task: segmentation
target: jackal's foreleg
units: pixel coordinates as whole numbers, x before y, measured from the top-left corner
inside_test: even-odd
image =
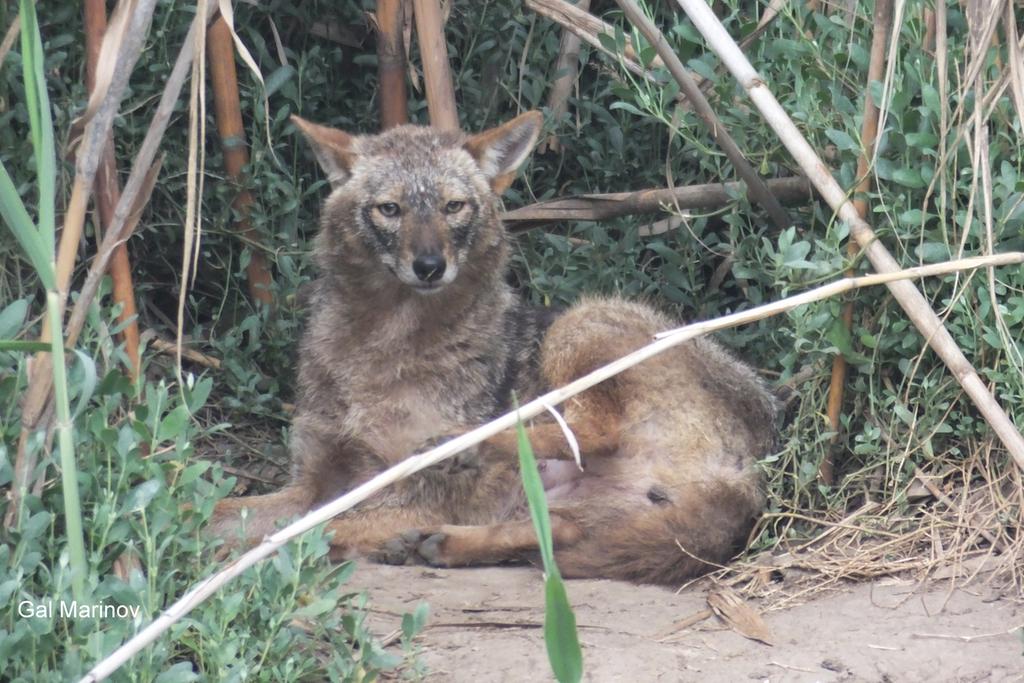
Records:
[[[509,561],[522,561],[535,556],[538,551],[538,544],[535,530],[531,521],[523,520],[475,526],[443,525],[433,528],[422,528],[409,530],[385,544],[390,548],[390,559],[405,563],[412,561],[425,562],[434,566],[450,567],[493,564]],[[574,521],[557,513],[551,513],[551,528],[555,549],[567,547],[577,542],[583,535],[581,527]]]

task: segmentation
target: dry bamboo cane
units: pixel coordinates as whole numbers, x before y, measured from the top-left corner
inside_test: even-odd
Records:
[[[545,224],[564,221],[600,221],[624,216],[694,209],[716,209],[727,205],[735,195],[744,191],[740,182],[728,182],[675,187],[646,189],[630,192],[580,195],[542,201],[503,213],[502,219],[512,232],[525,231]],[[808,179],[801,177],[768,179],[765,184],[775,197],[784,204],[805,203],[813,198],[813,190]]]
[[[1024,263],[1024,252],[1012,252],[929,265],[894,272],[843,279],[776,302],[662,333],[650,344],[595,370],[563,387],[553,390],[494,420],[428,451],[408,458],[334,500],[314,510],[268,537],[217,573],[197,584],[153,621],[91,669],[80,681],[90,683],[103,680],[229,581],[274,552],[289,541],[351,508],[387,486],[455,455],[517,424],[540,414],[591,387],[685,341],[716,331],[752,322],[789,311],[796,307],[835,296],[853,289],[907,279],[953,273],[960,270]]]
[[[450,69],[439,0],[413,0],[417,39],[419,43],[431,126],[445,130],[459,130],[459,121],[452,78]]]
[[[547,102],[551,118],[555,121],[560,121],[568,111],[568,101],[577,79],[580,53],[581,39],[572,32],[563,27],[560,41],[559,52],[555,67],[555,79],[550,89]],[[556,152],[559,148],[558,136],[552,135],[538,145],[537,151],[542,154],[549,149]],[[585,12],[590,8],[590,0],[578,0],[575,7]]]
[[[864,110],[861,135],[862,152],[857,161],[857,175],[858,181],[853,205],[861,219],[866,219],[868,212],[866,193],[870,191],[871,184],[869,171],[873,157],[878,128],[879,109],[870,92],[870,82],[882,80],[885,63],[886,44],[891,20],[891,0],[875,0],[872,41],[865,93]],[[831,441],[830,448],[819,467],[819,479],[828,486],[834,483],[834,455],[832,451],[838,441],[841,411],[847,371],[847,362],[841,352],[834,356],[828,396],[827,413],[831,429],[835,434]],[[852,330],[854,304],[852,300],[844,303],[841,316],[842,324],[848,332]],[[848,256],[852,259],[858,254],[859,248],[855,239],[848,239],[847,246]],[[851,268],[847,275],[853,275]]]
[[[682,63],[668,44],[661,32],[639,7],[634,0],[615,0],[628,20],[636,26],[657,52],[698,116],[704,121],[712,137],[732,163],[737,174],[747,185],[747,192],[752,202],[760,203],[780,231],[792,224],[787,213],[746,159],[745,156],[714,112],[701,90],[687,72]]]
[[[239,185],[244,179],[244,168],[250,162],[245,140],[245,133],[240,106],[234,47],[230,28],[222,17],[218,17],[208,28],[207,44],[210,79],[214,97],[216,122],[223,152],[225,170],[229,179]],[[251,192],[245,189],[238,191],[231,204],[234,217],[234,228],[244,240],[254,245],[246,271],[249,294],[252,300],[268,307],[273,306],[271,269],[260,247],[262,241],[249,219],[250,208],[255,201]]]
[[[385,130],[408,122],[407,97],[405,78],[406,63],[403,31],[408,0],[379,0],[377,4],[376,18],[380,113],[381,129]]]
[[[883,274],[898,271],[899,266],[868,224],[861,219],[843,190],[774,97],[756,71],[703,0],[677,0],[711,47],[726,64],[787,148],[841,220],[850,226],[850,231],[876,270]],[[893,281],[889,286],[890,291],[927,342],[943,361],[973,401],[1020,468],[1024,471],[1024,439],[952,338],[919,290],[911,282]]]
[[[93,184],[105,142],[112,128],[113,120],[125,91],[130,73],[140,54],[152,15],[156,0],[139,0],[130,16],[122,15],[118,25],[125,29],[114,59],[113,69],[105,73],[106,91],[93,93],[88,109],[90,115],[81,142],[76,151],[76,169],[56,259],[56,286],[61,312],[64,308],[78,244],[81,238],[89,192]],[[3,522],[8,529],[18,524],[21,497],[31,484],[30,480],[36,464],[36,456],[28,450],[29,438],[41,425],[52,386],[52,367],[50,353],[36,353],[21,410],[21,427],[8,508]],[[49,319],[45,317],[39,341],[48,343],[51,338]],[[69,332],[65,343],[70,346],[75,342]],[[116,49],[113,42],[108,44],[109,49]]]
[[[120,335],[124,344],[125,352],[130,362],[130,374],[133,381],[137,381],[141,371],[140,339],[134,290],[127,244],[120,244],[112,257],[109,270],[113,284],[112,299],[122,307],[118,320],[123,326]],[[111,224],[115,207],[120,197],[120,188],[117,176],[113,137],[112,132],[107,138],[95,180],[95,203],[100,224],[105,231]],[[100,51],[100,42],[107,25],[106,0],[85,0],[83,11],[84,15],[87,60],[86,65],[86,78],[87,90],[91,93],[95,88],[97,64]]]

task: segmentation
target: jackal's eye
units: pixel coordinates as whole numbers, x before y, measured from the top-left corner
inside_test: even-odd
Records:
[[[393,202],[386,202],[377,205],[376,208],[381,215],[388,218],[396,217],[400,214],[401,210],[398,204]]]
[[[450,215],[455,214],[459,212],[463,209],[465,205],[465,201],[452,200],[447,203],[444,208],[445,213]]]

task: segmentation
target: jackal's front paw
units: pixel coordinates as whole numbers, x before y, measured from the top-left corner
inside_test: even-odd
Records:
[[[434,566],[447,566],[443,553],[443,545],[447,537],[445,533],[412,529],[384,543],[382,547],[370,557],[373,560],[384,564],[399,565],[428,564]]]
[[[408,565],[420,563],[416,550],[422,538],[421,533],[417,530],[409,530],[394,538],[387,541],[374,553],[370,554],[370,559],[376,562],[392,565]]]

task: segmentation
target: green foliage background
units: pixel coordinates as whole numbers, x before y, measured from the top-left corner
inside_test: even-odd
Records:
[[[251,217],[264,246],[242,243],[229,228],[235,187],[224,181],[211,106],[207,128],[207,175],[199,275],[189,292],[185,334],[224,365],[180,392],[167,360],[147,355],[147,380],[138,388],[123,379],[124,360],[110,334],[117,328],[108,298],[96,310],[77,348],[85,354],[70,368],[73,400],[82,400],[76,427],[93,595],[143,607],[148,618],[210,567],[200,552],[196,526],[232,483],[200,454],[243,463],[249,450],[276,458],[289,424],[281,404],[291,400],[296,339],[302,325],[302,286],[315,276],[308,253],[325,184],[289,122],[290,113],[359,133],[377,130],[376,54],[364,14],[373,2],[281,1],[236,4],[236,25],[267,81],[269,111],[258,83],[239,63],[242,102],[252,159],[246,184],[258,201]],[[858,292],[852,335],[837,326],[842,300],[829,301],[720,335],[725,342],[791,393],[780,451],[767,461],[771,510],[838,516],[867,497],[901,497],[915,467],[937,472],[967,459],[990,434],[958,386],[883,289]],[[844,229],[820,203],[790,210],[794,227],[779,232],[741,196],[727,209],[687,218],[679,228],[650,238],[637,233],[652,217],[564,225],[515,237],[514,276],[534,302],[565,305],[584,292],[618,292],[650,300],[686,319],[708,318],[773,300],[838,276],[847,265]],[[922,48],[924,27],[916,6],[900,25],[885,129],[879,144],[870,220],[894,256],[906,266],[988,251],[977,182],[981,163],[993,173],[992,250],[1024,250],[1022,129],[1007,91],[992,105],[988,159],[973,160],[956,126],[965,126],[976,105],[974,94],[938,83],[934,55]],[[344,628],[332,628],[331,606],[359,602],[343,589],[344,576],[315,561],[326,549],[315,537],[257,571],[181,624],[119,677],[163,681],[220,678],[287,680],[315,677],[324,638],[347,656],[330,658],[334,680],[367,680],[400,662],[374,645],[357,610],[338,616]],[[676,88],[664,72],[657,87],[634,80],[612,60],[584,47],[585,63],[566,118],[546,121],[545,133],[558,136],[562,151],[535,155],[505,200],[508,208],[575,193],[665,187],[667,169],[675,186],[734,179],[730,165],[691,112],[672,112]],[[851,16],[813,11],[791,2],[747,54],[813,146],[826,151],[841,185],[853,188],[871,35],[870,4],[858,2]],[[13,609],[19,600],[68,594],[58,492],[51,487],[27,500],[27,521],[0,545],[0,669],[12,680],[58,680],[76,675],[136,628],[134,624],[25,620]],[[464,129],[480,130],[545,103],[561,31],[515,1],[455,2],[446,29]],[[998,270],[994,297],[983,274],[932,279],[920,284],[956,339],[1018,425],[1024,423],[1024,272],[1010,268]],[[142,327],[172,338],[181,262],[188,113],[184,96],[166,138],[164,171],[137,233],[130,243]],[[713,81],[711,99],[724,123],[764,177],[790,176],[797,168],[673,3],[657,3],[656,20],[688,67]],[[163,0],[115,127],[119,168],[126,173],[194,12],[191,2]],[[57,0],[39,6],[48,82],[59,145],[85,102],[81,4]],[[0,240],[0,339],[36,337],[45,303],[33,270],[12,239]],[[33,207],[34,170],[17,47],[0,67],[0,157]],[[0,350],[0,486],[10,482],[27,361],[25,354]],[[836,487],[820,486],[815,475],[833,437],[823,413],[831,359],[844,353],[852,366],[842,427],[834,449],[841,477]],[[246,295],[244,270],[254,248],[264,249],[274,268],[277,313],[256,310]],[[715,7],[734,37],[751,31],[764,7],[748,0],[725,0]],[[950,73],[967,63],[967,27],[957,2],[949,6]],[[802,529],[781,522],[765,524],[754,546],[763,549]],[[335,21],[357,38],[351,46],[318,37],[310,28]],[[144,570],[124,580],[112,578],[113,561],[130,549]],[[613,2],[597,0],[591,10],[624,27]],[[410,115],[415,122],[427,121],[422,92],[411,92]],[[324,628],[304,631],[283,615],[316,616]],[[994,81],[1003,65],[992,48],[981,74]],[[258,434],[245,449],[229,446],[225,434]],[[10,24],[16,3],[0,2],[0,29]],[[58,177],[61,193],[69,191],[71,167],[66,163]],[[92,253],[95,237],[91,224],[82,257]],[[272,27],[277,27],[287,64],[280,58]],[[263,133],[268,120],[276,162]],[[192,503],[195,513],[182,519],[181,504]],[[52,479],[54,462],[44,455],[42,465]],[[1006,325],[1001,335],[992,300]]]

